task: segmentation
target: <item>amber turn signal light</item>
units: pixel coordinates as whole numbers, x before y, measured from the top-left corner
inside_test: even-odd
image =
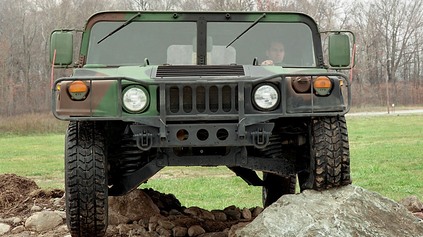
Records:
[[[330,94],[330,92],[332,88],[332,82],[328,77],[324,76],[319,76],[314,80],[313,85],[314,89],[316,93],[317,94],[322,96]]]
[[[85,99],[89,89],[87,85],[82,81],[78,81],[80,80],[71,82],[69,86],[68,87],[68,91],[70,95],[73,100],[81,100]]]

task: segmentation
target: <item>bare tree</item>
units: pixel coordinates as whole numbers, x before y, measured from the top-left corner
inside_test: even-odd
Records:
[[[146,0],[130,0],[129,3],[130,1],[130,6],[137,10],[148,10],[152,9],[150,7],[150,1]]]
[[[205,10],[204,7],[204,1],[200,0],[182,0],[184,1],[180,1],[178,7],[181,10],[187,10],[198,11]]]
[[[205,2],[205,6],[210,10],[227,11],[225,10],[240,11],[250,11],[254,9],[255,5],[255,1],[251,0],[217,0],[215,1],[207,1]]]
[[[399,67],[408,62],[406,54],[412,43],[412,39],[416,32],[421,26],[423,22],[423,1],[406,1],[384,0],[379,0],[371,4],[367,15],[378,16],[377,21],[374,26],[374,30],[384,47],[383,56],[380,60],[381,65],[386,65],[386,70],[388,74],[389,81],[395,81],[398,79],[395,75]],[[387,64],[388,59],[390,59],[390,63]]]
[[[3,81],[8,87],[6,101],[8,101],[7,109],[6,113],[12,113],[19,110],[9,103],[19,102],[25,105],[30,102],[30,92],[31,82],[29,77],[31,65],[31,48],[35,35],[36,29],[28,27],[28,23],[33,15],[34,11],[33,6],[22,0],[4,2],[2,11],[4,19],[4,23],[2,35],[7,42],[7,58],[4,62],[4,76]]]
[[[249,11],[253,10],[266,11],[300,11],[310,15],[318,22],[322,29],[347,27],[356,32],[358,45],[356,74],[353,88],[355,104],[372,102],[381,105],[388,99],[384,91],[388,88],[394,103],[423,103],[423,62],[422,58],[423,46],[423,1],[374,0],[370,3],[358,0],[353,2],[330,0],[218,0],[214,1],[194,0],[76,0],[61,1],[40,0],[0,0],[0,114],[7,115],[35,111],[50,111],[50,90],[49,79],[50,65],[48,61],[48,43],[51,30],[60,28],[81,29],[88,17],[98,11],[119,9],[134,10],[192,10]],[[389,88],[385,84],[387,77],[389,81]],[[388,65],[387,58],[391,59]]]
[[[180,4],[180,1],[174,0],[127,0],[123,2],[125,2],[125,6],[130,9],[138,10],[142,11],[153,10],[159,10],[163,11],[172,10],[176,10]]]
[[[371,4],[355,3],[354,2],[351,15],[358,35],[359,53],[360,54],[358,67],[360,68],[361,78],[366,78],[369,84],[378,91],[373,95],[377,96],[376,100],[382,105],[384,100],[388,104],[394,103],[410,96],[410,94],[399,90],[406,85],[402,83],[401,88],[396,86],[398,80],[404,81],[413,69],[414,73],[412,77],[419,78],[422,73],[420,71],[421,65],[420,58],[421,48],[420,39],[422,38],[423,4],[421,1],[409,1],[377,0]],[[388,99],[389,93],[392,98]],[[387,79],[390,83],[386,84]]]

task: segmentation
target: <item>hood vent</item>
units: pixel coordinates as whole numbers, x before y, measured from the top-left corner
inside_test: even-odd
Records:
[[[205,65],[177,66],[172,65],[168,66],[158,66],[157,70],[156,77],[179,77],[200,76],[243,76],[245,75],[243,66],[239,65]]]

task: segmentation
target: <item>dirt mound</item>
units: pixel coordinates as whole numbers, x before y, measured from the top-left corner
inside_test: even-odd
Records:
[[[35,182],[29,179],[12,174],[2,174],[0,177],[0,213],[5,213],[8,209],[12,208],[17,205],[18,205],[28,198],[29,193],[33,191],[39,189]]]
[[[49,199],[63,196],[63,191],[57,190],[53,190],[49,191],[41,190],[34,181],[24,177],[18,176],[14,174],[0,174],[0,211],[3,217],[11,215],[23,215],[29,212],[30,207],[36,203],[38,205],[43,206],[43,203],[47,204]]]

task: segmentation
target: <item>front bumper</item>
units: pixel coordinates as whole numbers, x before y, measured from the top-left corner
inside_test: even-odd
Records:
[[[137,142],[137,146],[142,150],[148,150],[152,147],[213,147],[236,146],[254,146],[258,148],[264,147],[268,144],[274,125],[273,123],[261,123],[248,126],[245,127],[245,135],[241,137],[238,131],[240,129],[238,124],[220,123],[218,124],[171,124],[165,127],[166,137],[160,137],[160,129],[155,127],[136,124],[130,126],[135,138]]]

